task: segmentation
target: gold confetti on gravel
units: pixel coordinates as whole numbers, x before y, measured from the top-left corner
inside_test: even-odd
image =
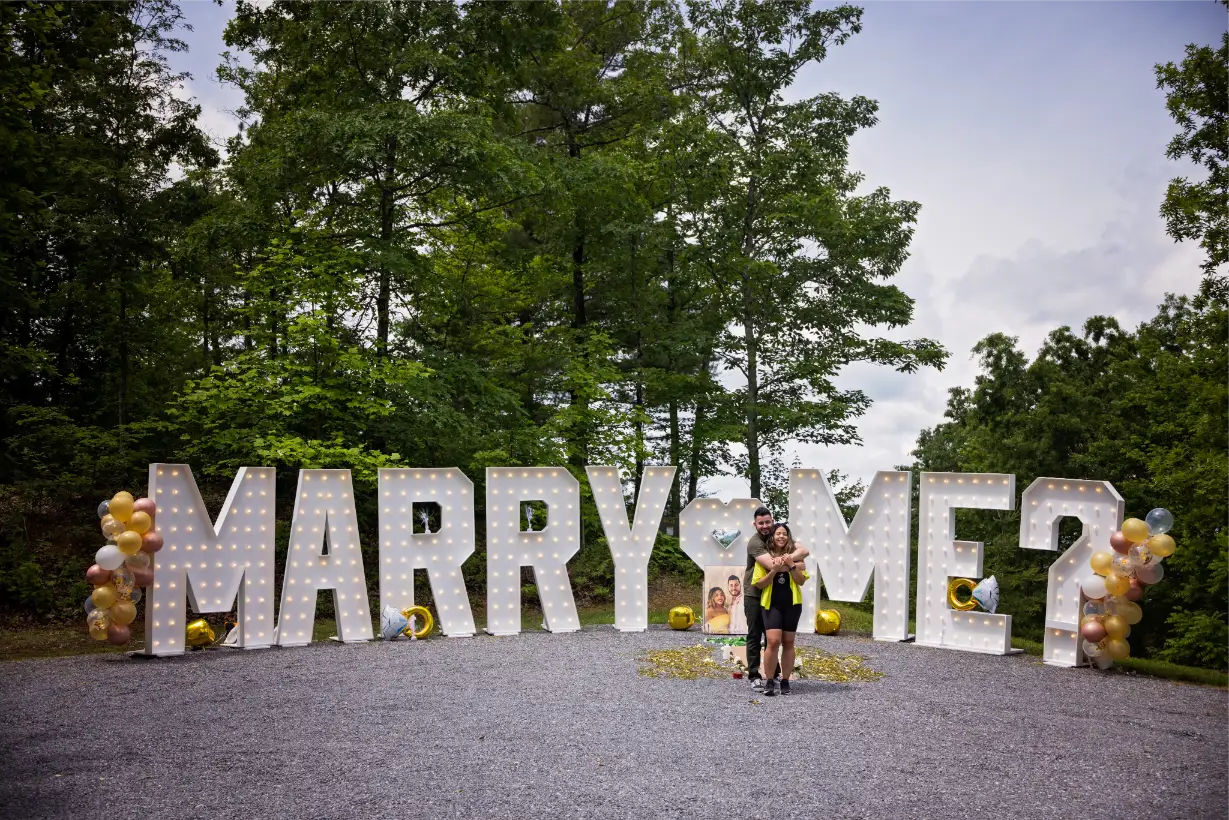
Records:
[[[692,680],[700,678],[731,678],[735,668],[733,663],[722,663],[712,646],[703,644],[681,649],[660,649],[647,651],[637,659],[640,664],[639,674],[644,677]],[[796,678],[844,683],[877,681],[882,678],[884,674],[864,666],[867,658],[855,655],[837,655],[813,648],[799,647],[796,652]]]

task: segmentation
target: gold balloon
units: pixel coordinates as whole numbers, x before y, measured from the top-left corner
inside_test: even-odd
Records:
[[[108,510],[109,514],[117,520],[121,522],[127,522],[132,514],[134,507],[134,499],[132,495],[125,491],[121,491],[114,496],[109,503]]]
[[[106,610],[112,607],[118,599],[118,594],[116,588],[111,584],[107,584],[96,587],[90,595],[97,609]]]
[[[1121,639],[1125,638],[1129,631],[1129,625],[1126,619],[1120,615],[1110,615],[1105,618],[1103,624],[1109,637],[1117,639]]]
[[[672,629],[679,630],[688,630],[695,622],[695,615],[692,609],[686,606],[678,606],[671,609],[668,616],[668,622]]]
[[[203,619],[198,619],[188,624],[186,630],[186,642],[187,646],[197,648],[208,646],[212,644],[216,638],[215,634],[209,624]]]
[[[1105,576],[1105,588],[1110,596],[1120,596],[1125,595],[1130,588],[1130,579],[1126,576],[1120,574],[1116,572],[1112,572]]]
[[[1149,539],[1149,535],[1148,527],[1145,522],[1139,519],[1131,518],[1123,522],[1121,530],[1124,536],[1132,543],[1141,543]]]
[[[1116,614],[1120,616],[1130,625],[1138,624],[1142,619],[1142,608],[1134,602],[1129,600],[1124,600],[1117,604]]]
[[[948,590],[948,602],[951,609],[959,611],[965,611],[973,609],[977,604],[976,600],[971,597],[975,582],[969,579],[960,578],[956,578],[949,583]],[[969,593],[970,597],[967,601],[962,601],[957,594],[961,589],[965,589]]]
[[[1114,660],[1124,660],[1130,656],[1130,648],[1129,644],[1125,639],[1110,637],[1105,641],[1104,650],[1109,657]]]
[[[1091,555],[1090,564],[1093,570],[1097,575],[1104,576],[1108,575],[1113,569],[1113,556],[1110,552],[1102,551],[1098,551]]]
[[[111,618],[114,623],[125,626],[132,623],[136,617],[136,607],[130,600],[122,599],[116,601],[111,608]]]
[[[816,631],[822,635],[827,635],[836,634],[840,627],[841,621],[839,612],[831,609],[819,610],[816,614]]]
[[[432,614],[426,607],[420,606],[415,606],[402,610],[401,614],[407,619],[407,625],[401,634],[409,634],[418,639],[423,639],[429,636],[434,627],[434,622]],[[412,633],[409,632],[410,627],[409,622],[412,617],[416,617],[421,627]]]
[[[140,534],[132,530],[126,530],[116,538],[116,545],[124,555],[129,556],[133,555],[141,551],[142,539]]]
[[[143,535],[147,531],[152,527],[152,520],[147,513],[140,511],[134,511],[129,518],[127,523],[128,529]]]
[[[1153,555],[1162,558],[1170,557],[1176,549],[1176,544],[1173,538],[1167,534],[1160,534],[1151,537],[1147,543],[1149,549]]]

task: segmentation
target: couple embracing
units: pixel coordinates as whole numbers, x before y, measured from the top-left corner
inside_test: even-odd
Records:
[[[796,544],[786,523],[776,523],[770,510],[761,506],[754,513],[755,534],[748,539],[747,567],[743,582],[744,608],[747,624],[747,666],[752,688],[768,696],[776,696],[779,679],[780,695],[790,695],[790,677],[794,668],[796,634],[802,608],[800,586],[809,578],[803,563],[810,552]],[[761,675],[761,640],[768,642]]]

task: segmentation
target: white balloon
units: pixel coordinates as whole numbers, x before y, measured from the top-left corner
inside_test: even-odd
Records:
[[[1108,594],[1105,583],[1104,578],[1100,576],[1097,576],[1084,580],[1081,585],[1082,590],[1086,598],[1093,600],[1097,600],[1105,598]]]
[[[1113,665],[1114,661],[1108,654],[1104,654],[1092,660],[1098,669],[1107,669]]]
[[[126,557],[124,553],[114,544],[107,544],[99,549],[96,554],[95,562],[101,569],[114,571],[123,565]]]

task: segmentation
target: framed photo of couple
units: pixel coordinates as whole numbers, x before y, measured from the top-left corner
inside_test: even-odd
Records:
[[[704,573],[702,608],[702,632],[708,634],[747,635],[747,623],[744,609],[743,582],[745,566],[706,566]]]

